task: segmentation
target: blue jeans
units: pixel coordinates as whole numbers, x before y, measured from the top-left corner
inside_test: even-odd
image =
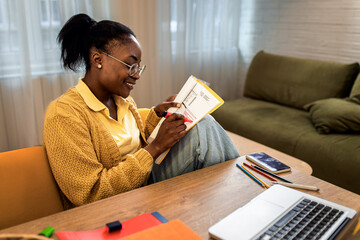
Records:
[[[207,115],[192,128],[187,133],[184,138],[174,145],[161,163],[160,165],[154,164],[149,182],[150,183],[158,182],[170,178],[222,162],[239,157],[239,154],[230,138],[221,126],[211,115]]]

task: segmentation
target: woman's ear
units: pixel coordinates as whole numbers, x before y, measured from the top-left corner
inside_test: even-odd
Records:
[[[95,51],[91,51],[90,62],[90,64],[94,66],[99,69],[103,68],[102,67],[102,56],[99,51],[93,50]]]
[[[102,57],[100,53],[98,52],[94,52],[96,51],[92,52],[91,59],[92,62],[97,65],[97,64],[101,64],[102,62]]]

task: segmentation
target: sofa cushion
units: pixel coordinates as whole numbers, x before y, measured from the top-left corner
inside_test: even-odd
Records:
[[[311,121],[310,117],[306,111],[260,100],[256,100],[247,98],[242,98],[232,101],[226,101],[223,106],[222,106],[211,115],[227,130],[235,133],[286,153],[292,153],[298,140],[305,131],[315,131]]]
[[[360,75],[359,73],[352,88],[350,95],[350,97],[353,97],[357,95],[360,95]]]
[[[355,103],[360,104],[360,93],[358,94],[353,96],[349,98],[348,97],[348,101],[354,102]]]
[[[313,127],[313,131],[308,131],[302,135],[296,145],[295,151],[292,155],[307,162],[313,169],[313,173],[312,175],[351,191],[360,194],[360,183],[359,179],[360,167],[360,134],[351,133],[341,134],[343,133],[331,134],[319,134]]]
[[[305,106],[304,108],[309,111],[312,121],[316,129],[320,133],[331,133],[356,132],[360,131],[360,105],[354,102],[350,101],[350,99],[328,98],[330,99],[325,99],[316,101]],[[354,97],[354,101],[358,98]]]
[[[317,100],[334,97],[341,98],[349,96],[351,88],[359,71],[359,63],[347,64],[320,61],[275,55],[260,51],[253,59],[249,68],[246,79],[244,92],[244,96],[273,102],[302,109],[304,105]]]

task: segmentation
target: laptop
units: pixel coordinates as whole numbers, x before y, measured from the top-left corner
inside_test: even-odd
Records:
[[[235,240],[248,239],[270,240],[275,239],[334,239],[344,227],[356,214],[356,210],[311,195],[303,192],[280,185],[274,185],[257,196],[244,206],[236,210],[209,228],[208,231],[211,237],[217,239]]]

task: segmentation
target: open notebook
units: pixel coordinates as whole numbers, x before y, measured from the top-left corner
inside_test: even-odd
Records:
[[[262,239],[266,240],[271,239],[333,239],[341,231],[348,221],[355,216],[356,211],[341,205],[319,198],[303,192],[279,185],[274,185],[256,197],[243,207],[236,210],[208,229],[210,236],[216,239],[236,240],[247,239]]]

